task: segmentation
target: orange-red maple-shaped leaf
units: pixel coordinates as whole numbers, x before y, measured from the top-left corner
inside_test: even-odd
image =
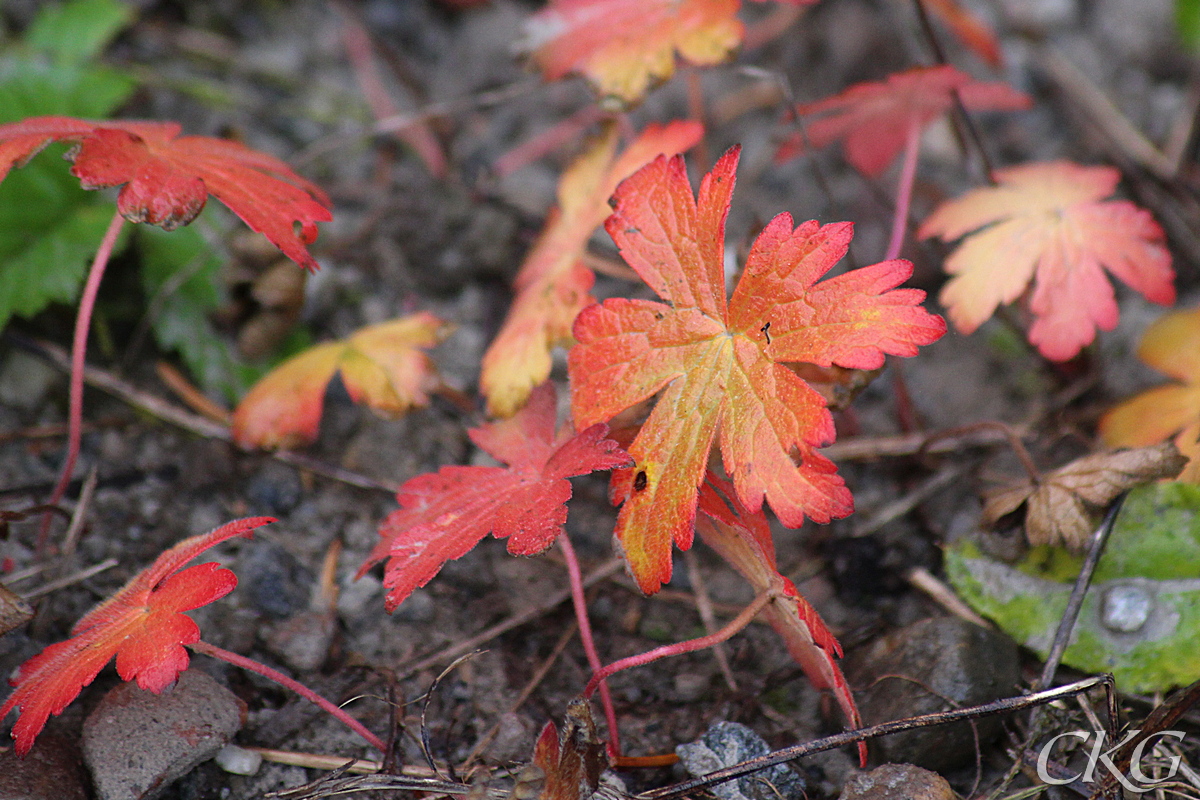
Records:
[[[1148,390],[1117,405],[1100,419],[1099,430],[1106,444],[1112,447],[1141,447],[1156,444],[1172,437],[1181,454],[1189,458],[1189,463],[1175,480],[1200,483],[1200,309],[1168,313],[1148,328],[1139,346],[1138,358],[1177,381]]]
[[[851,728],[861,727],[861,719],[849,687],[835,659],[842,657],[841,647],[811,604],[799,593],[793,582],[779,573],[768,522],[761,510],[752,511],[741,504],[731,483],[709,472],[699,494],[699,510],[696,528],[703,541],[716,551],[750,582],[757,592],[770,592],[773,600],[763,609],[763,615],[784,640],[789,652],[817,688],[833,691]],[[865,744],[859,750],[865,761]]]
[[[78,143],[68,156],[75,162],[71,170],[87,189],[123,185],[118,195],[118,211],[131,222],[146,222],[171,230],[192,221],[204,207],[208,194],[215,196],[254,230],[263,234],[291,260],[313,271],[319,266],[305,247],[317,239],[317,223],[331,220],[329,199],[319,187],[294,173],[286,163],[232,141],[202,136],[179,136],[179,124],[147,121],[90,121],[48,115],[0,126],[0,181],[12,167],[30,158],[51,141],[65,140]]]
[[[919,67],[890,75],[883,81],[856,84],[837,95],[813,103],[797,105],[797,113],[803,115],[826,115],[807,124],[805,132],[809,145],[817,149],[841,138],[847,161],[866,176],[878,177],[903,149],[910,130],[923,128],[951,108],[955,92],[969,110],[1013,110],[1029,108],[1030,98],[1003,83],[983,83],[948,65],[932,67]],[[801,151],[803,140],[797,133],[780,147],[776,160],[786,160]]]
[[[183,540],[162,554],[118,592],[80,619],[72,629],[72,638],[50,646],[23,664],[12,683],[16,688],[0,709],[0,721],[14,708],[21,712],[12,732],[19,755],[27,753],[50,715],[58,715],[115,655],[117,672],[124,681],[136,680],[141,688],[157,693],[170,686],[190,662],[185,646],[199,641],[199,627],[184,612],[203,606],[228,594],[238,584],[235,574],[213,562],[184,568],[185,564],[219,543],[236,536],[249,537],[254,529],[274,521],[271,517],[255,517],[230,522],[206,534]]]
[[[602,95],[627,104],[640,100],[652,83],[669,78],[673,74],[676,51],[691,64],[710,65],[723,61],[742,39],[743,25],[736,17],[740,0],[552,0],[547,8],[530,18],[526,34],[527,46],[548,80],[555,80],[573,72],[583,73]]]
[[[852,499],[834,465],[815,450],[834,440],[833,422],[822,397],[781,361],[871,369],[882,366],[885,353],[910,356],[945,333],[945,322],[919,307],[924,291],[893,288],[911,276],[911,263],[895,259],[817,282],[847,251],[853,232],[850,223],[793,225],[790,215],[777,215],[757,237],[733,296],[727,302],[724,277],[724,230],[739,152],[736,147],[723,156],[701,183],[698,200],[693,196],[682,157],[660,157],[621,184],[607,228],[628,263],[666,303],[616,298],[583,309],[573,328],[578,343],[568,352],[573,412],[578,425],[597,423],[661,392],[654,409],[629,449],[637,465],[613,479],[613,500],[624,501],[615,531],[642,591],[654,592],[671,576],[671,541],[686,549],[691,542],[697,495],[711,447],[718,437],[724,462],[744,506],[757,511],[765,497],[784,524],[797,528],[807,516],[822,522],[851,513]]]
[[[1088,167],[1064,161],[1024,164],[995,172],[996,186],[981,187],[940,206],[919,228],[919,238],[936,236],[948,242],[967,236],[945,262],[945,270],[953,276],[939,295],[957,329],[968,335],[989,318],[999,304],[1015,301],[1033,283],[1028,305],[1035,319],[1028,339],[1050,360],[1069,360],[1095,338],[1095,329],[1111,330],[1118,321],[1119,311],[1105,269],[1154,302],[1166,305],[1174,303],[1173,271],[1161,228],[1148,212],[1125,200],[1106,200],[1115,190],[1121,176],[1114,167]]]
[[[317,345],[287,360],[257,382],[234,410],[232,425],[233,440],[242,447],[289,448],[316,440],[327,385],[337,371],[351,398],[387,416],[400,416],[412,407],[428,405],[429,393],[441,385],[433,362],[421,349],[437,345],[449,331],[448,326],[432,314],[424,312],[364,328],[344,340]]]
[[[509,467],[449,466],[408,480],[396,495],[401,508],[389,515],[380,527],[381,540],[360,570],[360,576],[375,563],[388,559],[384,582],[389,591],[384,605],[392,612],[415,588],[423,586],[438,573],[445,562],[466,554],[490,532],[497,538],[508,538],[507,550],[514,555],[533,555],[550,546],[561,532],[567,516],[566,502],[572,495],[569,477],[630,465],[631,460],[613,440],[606,439],[607,425],[597,423],[574,435],[567,427],[555,434],[555,390],[549,383],[534,390],[526,406],[510,418],[468,431],[475,445]]]
[[[618,183],[657,155],[681,153],[695,145],[704,133],[701,124],[683,120],[663,126],[651,125],[616,157],[617,130],[611,125],[571,166],[560,180],[557,209],[552,209],[543,232],[522,265],[515,282],[516,296],[500,331],[484,355],[480,383],[492,416],[510,416],[525,402],[532,388],[548,379],[551,369],[551,349],[570,340],[571,326],[579,311],[593,301],[589,295],[595,276],[581,261],[589,238],[611,212],[608,201]]]

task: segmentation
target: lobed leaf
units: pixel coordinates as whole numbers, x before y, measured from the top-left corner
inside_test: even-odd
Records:
[[[719,440],[724,463],[743,505],[756,512],[765,498],[786,526],[798,527],[806,517],[822,522],[851,513],[853,500],[833,464],[815,450],[834,440],[833,422],[822,396],[781,362],[809,360],[817,364],[870,369],[881,365],[885,353],[909,355],[944,334],[945,322],[919,308],[924,292],[892,289],[911,274],[907,262],[888,262],[817,283],[847,251],[851,227],[809,222],[793,229],[790,217],[781,214],[766,227],[754,245],[744,273],[729,302],[724,289],[724,230],[739,152],[735,147],[718,161],[693,198],[682,158],[658,158],[621,184],[615,197],[615,211],[605,225],[631,267],[668,303],[614,298],[581,311],[573,329],[578,343],[568,354],[573,410],[578,425],[598,423],[657,394],[657,402],[629,450],[637,466],[613,477],[613,501],[623,503],[615,532],[642,591],[652,593],[671,576],[671,542],[685,549],[691,545],[697,495],[713,444]]]
[[[314,271],[318,265],[306,248],[317,238],[316,222],[330,221],[329,199],[319,187],[295,174],[286,163],[235,142],[200,136],[179,137],[180,127],[174,123],[123,121],[94,122],[67,117],[44,116],[0,126],[0,179],[52,141],[76,141],[71,172],[88,188],[123,186],[118,195],[118,211],[130,221],[154,224],[169,230],[188,223],[201,211],[210,193],[299,265]]]
[[[543,231],[522,265],[514,285],[516,295],[498,335],[484,355],[480,382],[491,416],[510,416],[526,401],[532,389],[550,377],[552,348],[571,341],[571,327],[579,311],[593,301],[589,294],[595,277],[582,261],[589,238],[611,211],[607,201],[619,182],[659,154],[672,154],[692,148],[704,133],[700,123],[679,121],[663,126],[651,124],[617,156],[617,128],[611,124],[564,173],[558,188],[558,205],[550,213]]]
[[[12,731],[18,754],[25,755],[50,716],[60,714],[115,655],[118,673],[124,681],[135,680],[141,688],[158,693],[169,687],[190,661],[185,646],[199,641],[199,628],[183,612],[203,606],[228,594],[238,584],[235,574],[213,562],[184,568],[185,564],[212,547],[235,536],[251,537],[253,530],[276,520],[269,517],[252,517],[230,522],[206,534],[185,539],[166,551],[115,594],[80,619],[72,629],[72,638],[50,646],[21,665],[12,683],[16,688],[0,708],[0,720],[14,709],[21,713]]]
[[[774,547],[766,517],[761,510],[753,511],[741,505],[733,485],[709,472],[699,494],[699,508],[702,513],[695,526],[702,539],[737,570],[759,592],[771,592],[771,602],[764,608],[763,615],[784,640],[788,650],[816,688],[832,690],[851,728],[861,727],[861,719],[848,684],[836,660],[842,656],[842,649],[815,609],[798,591],[793,582],[778,572]],[[859,749],[861,759],[865,762],[866,749],[864,743]]]
[[[777,161],[787,160],[803,151],[805,138],[811,148],[820,148],[842,139],[846,160],[863,174],[873,177],[881,175],[903,149],[911,128],[922,129],[953,107],[955,96],[970,110],[1019,110],[1031,107],[1031,98],[1003,83],[983,83],[949,65],[919,67],[888,75],[883,81],[859,83],[834,96],[795,107],[798,114],[822,117],[805,125],[804,138],[798,133],[782,144],[776,156]]]
[[[743,27],[737,16],[740,0],[552,0],[546,9],[534,15],[526,26],[526,47],[548,80],[556,80],[574,71],[585,75],[603,97],[625,106],[639,100],[652,85],[673,75],[676,52],[691,65],[710,65],[724,61],[741,40]]]
[[[532,555],[545,550],[561,534],[567,515],[566,502],[572,495],[569,477],[630,465],[631,459],[607,436],[607,425],[597,423],[574,435],[567,427],[555,434],[555,391],[549,382],[534,390],[527,405],[508,419],[484,425],[469,431],[473,443],[508,467],[452,466],[408,480],[396,494],[400,507],[386,518],[379,529],[381,539],[357,574],[361,577],[373,564],[387,560],[384,584],[389,590],[384,604],[390,613],[415,589],[424,585],[438,573],[445,562],[463,556],[488,534],[508,540],[508,551],[515,555]]]
[[[1153,302],[1168,305],[1174,302],[1173,270],[1162,230],[1149,213],[1127,201],[1105,200],[1115,189],[1120,174],[1110,167],[1086,167],[1064,161],[1027,164],[995,172],[996,186],[978,188],[939,207],[921,226],[917,236],[952,241],[973,231],[947,259],[944,267],[952,276],[939,297],[959,331],[969,334],[992,315],[998,305],[1015,301],[1033,284],[1027,305],[1035,318],[1028,338],[1048,359],[1069,360],[1094,339],[1096,328],[1112,330],[1120,316],[1112,288],[1104,273],[1105,269]]]
[[[438,344],[449,332],[449,327],[432,314],[424,312],[363,328],[345,340],[317,345],[285,361],[257,382],[235,408],[232,423],[233,440],[242,447],[291,448],[314,441],[317,437],[325,392],[329,382],[337,372],[352,399],[388,416],[400,416],[411,408],[429,404],[429,394],[441,384],[432,360],[421,350]]]

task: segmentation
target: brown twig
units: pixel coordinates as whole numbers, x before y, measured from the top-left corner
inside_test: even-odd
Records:
[[[699,790],[812,754],[890,734],[1031,708],[1088,691],[1102,685],[1111,690],[1113,678],[1105,674],[1081,680],[1071,684],[1017,697],[1004,698],[987,704],[903,719],[837,734],[803,744],[791,746],[687,781],[635,795],[636,800],[671,800],[694,794]]]
[[[570,589],[563,589],[551,595],[542,603],[521,613],[515,614],[500,622],[463,641],[454,644],[410,664],[401,666],[397,673],[397,679],[402,679],[472,651],[489,641],[506,632],[529,622],[548,613],[562,603],[570,599]],[[615,574],[624,568],[624,560],[615,558],[606,562],[584,577],[583,582],[584,587],[590,586]]]
[[[718,630],[713,606],[699,562],[694,549],[688,549],[682,553],[690,582],[693,588],[693,597],[706,633],[711,634]],[[722,642],[712,646],[712,652],[727,685],[735,693],[739,688],[730,665],[726,645]]]
[[[1176,165],[1146,138],[1121,112],[1105,94],[1075,65],[1050,46],[1043,46],[1036,51],[1036,63],[1042,70],[1074,103],[1105,137],[1112,144],[1121,150],[1127,158],[1158,178],[1169,181],[1176,177]]]
[[[88,385],[101,389],[146,413],[202,437],[231,442],[231,434],[229,428],[174,405],[129,383],[112,373],[94,366],[84,366],[84,380]],[[274,459],[299,469],[307,470],[321,476],[360,488],[376,490],[394,494],[399,486],[393,483],[377,480],[300,453],[289,451],[276,451],[269,454]],[[8,337],[17,344],[42,357],[55,366],[65,371],[69,369],[69,357],[63,349],[49,342],[36,341],[9,333]]]

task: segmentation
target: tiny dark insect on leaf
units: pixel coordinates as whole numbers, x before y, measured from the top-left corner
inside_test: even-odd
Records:
[[[645,470],[640,470],[635,476],[633,486],[635,490],[639,492],[645,490],[648,484],[648,478]]]

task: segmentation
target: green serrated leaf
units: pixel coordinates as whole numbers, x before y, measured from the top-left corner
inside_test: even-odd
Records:
[[[1152,692],[1200,679],[1200,487],[1188,484],[1169,483],[1140,486],[1132,491],[1116,523],[1106,551],[1100,561],[1064,659],[1067,665],[1090,672],[1111,671],[1123,691]],[[972,542],[960,542],[946,551],[946,574],[957,592],[979,613],[992,619],[1019,642],[1045,657],[1071,590],[1070,576],[1061,573],[1066,560],[1040,548],[1012,567],[984,556]]]
[[[45,166],[40,164],[12,171],[0,187],[0,329],[12,315],[32,316],[52,302],[71,302],[77,295],[87,266],[94,255],[114,212],[111,202],[99,194],[81,189],[77,180],[68,174],[64,165],[54,163]]]
[[[134,8],[117,0],[71,0],[60,5],[47,7],[35,18],[26,31],[24,41],[29,48],[44,53],[61,65],[79,65],[98,56],[117,34],[134,20]]]
[[[169,232],[150,226],[139,226],[138,246],[142,259],[142,277],[144,290],[149,300],[152,326],[156,340],[162,349],[179,353],[189,371],[204,389],[218,391],[231,402],[237,399],[250,384],[243,379],[245,368],[236,355],[230,343],[218,333],[208,315],[222,303],[218,277],[221,262],[196,227],[186,227]]]

